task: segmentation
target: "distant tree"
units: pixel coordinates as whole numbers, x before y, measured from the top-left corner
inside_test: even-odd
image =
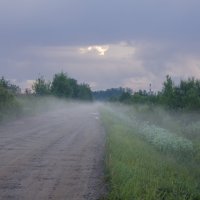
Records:
[[[130,93],[132,93],[132,91],[131,89],[126,89],[121,87],[119,88],[113,88],[105,90],[96,91],[92,93],[93,97],[95,100],[106,101],[118,101],[120,97],[124,92],[129,91],[127,92],[131,91]]]
[[[129,103],[131,100],[131,93],[127,92],[123,92],[121,96],[119,97],[119,101],[122,102]]]
[[[72,92],[71,97],[76,99],[77,97],[78,99],[79,90],[79,86],[77,82],[78,81],[72,78],[69,78],[69,82]]]
[[[174,84],[170,76],[168,75],[167,74],[166,79],[163,84],[162,94],[162,98],[161,99],[162,103],[163,103],[169,106],[169,107],[173,107],[174,103],[173,99],[174,100],[173,96],[174,98]]]
[[[148,103],[150,96],[150,94],[149,96],[146,90],[140,90],[136,92],[135,92],[132,97],[132,101],[135,103],[140,103],[138,104],[144,103]]]
[[[50,82],[46,82],[43,76],[42,76],[39,78],[33,83],[32,88],[35,94],[40,96],[49,95],[51,92],[51,84]]]
[[[188,80],[184,81],[182,80],[180,83],[179,89],[181,94],[179,94],[181,103],[182,103],[182,107],[188,108],[189,109],[193,109],[200,108],[200,81],[193,78],[189,78]]]
[[[78,88],[78,98],[82,100],[92,100],[92,93],[89,85],[87,84],[80,84]]]
[[[32,95],[32,92],[30,88],[25,88],[25,93],[27,96]]]
[[[65,73],[61,72],[62,73],[55,74],[52,82],[51,89],[52,94],[56,95],[54,96],[63,97],[72,97],[73,95],[73,88],[71,86],[70,82],[72,82],[69,77]]]
[[[14,84],[11,84],[10,81],[6,80],[3,76],[0,80],[0,86],[7,90],[9,92],[15,95],[19,94],[20,92],[21,94],[21,90],[20,87]]]
[[[5,78],[3,77],[1,77],[0,82],[0,86],[3,88],[8,89],[9,87],[9,83],[10,85],[9,81],[5,80]]]
[[[21,94],[21,88],[19,86],[12,84],[11,84],[8,90],[15,95],[17,95]]]
[[[4,79],[6,78],[2,77],[0,80],[0,122],[4,117],[4,115],[13,114],[17,114],[20,108],[20,107],[17,101],[16,102],[15,94],[15,90],[12,88],[19,88],[17,87],[18,86],[14,87],[15,85],[10,84],[10,82]]]
[[[0,86],[0,110],[7,107],[7,105],[14,100],[14,95],[9,92],[6,88],[1,85]]]
[[[166,80],[163,85],[163,90],[158,94],[161,103],[168,106],[169,107],[175,109],[188,109],[192,110],[196,109],[200,109],[200,81],[193,78],[189,78],[188,80],[181,80],[179,85],[177,85],[175,86],[172,80],[168,75],[166,78]]]

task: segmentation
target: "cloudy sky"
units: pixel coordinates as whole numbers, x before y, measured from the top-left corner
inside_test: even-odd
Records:
[[[47,79],[51,80],[54,74],[62,71],[67,72],[69,76],[74,78],[81,82],[89,83],[92,89],[96,90],[122,86],[131,88],[135,90],[140,89],[148,89],[150,82],[154,91],[161,88],[164,78],[168,74],[176,81],[193,76],[200,79],[200,0],[194,0],[81,0],[0,0],[0,75],[23,87],[30,87],[32,81],[42,75]]]

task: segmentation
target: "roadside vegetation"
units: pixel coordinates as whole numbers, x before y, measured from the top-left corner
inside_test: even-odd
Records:
[[[19,103],[16,99],[15,97],[20,91],[19,87],[16,86],[12,84],[3,77],[0,80],[0,121],[3,121],[1,120],[6,119],[12,116],[12,117],[16,117],[20,111],[20,107]]]
[[[190,78],[187,80],[182,80],[176,86],[170,76],[166,76],[166,79],[163,83],[162,91],[157,92],[153,92],[150,85],[149,91],[141,90],[134,92],[125,88],[121,95],[116,98],[110,98],[111,103],[102,108],[101,115],[107,134],[106,157],[106,164],[107,178],[109,185],[109,191],[108,200],[200,200],[200,194],[200,105],[200,80]],[[105,95],[102,91],[100,95]]]
[[[127,93],[131,93],[133,91],[127,88],[124,88],[120,87],[118,88],[113,88],[105,90],[95,91],[92,93],[93,97],[94,100],[103,101],[118,101],[122,95],[123,94]]]
[[[63,100],[59,102],[62,103],[62,101],[66,101],[70,102],[71,100],[84,101],[92,101],[92,93],[89,85],[84,83],[78,84],[77,80],[70,78],[66,73],[62,72],[54,75],[53,79],[52,81],[48,81],[42,76],[36,79],[32,86],[32,91],[26,88],[25,93],[22,93],[20,88],[16,85],[12,84],[3,77],[0,80],[0,122],[3,121],[16,118],[23,115],[29,115],[34,114],[40,112],[49,110],[57,106],[58,102],[56,102],[55,98]]]
[[[102,109],[101,114],[104,126],[107,133],[106,156],[106,163],[107,179],[110,185],[108,199],[111,200],[173,200],[196,200],[200,199],[200,133],[195,131],[199,129],[200,121],[193,122],[189,113],[179,113],[175,115],[170,111],[170,112],[157,107],[153,108],[148,106],[125,106],[117,104],[118,105],[108,105]]]
[[[74,79],[69,77],[66,73],[60,72],[62,73],[55,74],[52,82],[48,81],[45,80],[44,77],[39,77],[32,86],[33,92],[36,96],[49,96],[49,95],[61,98],[64,98],[81,100],[91,101],[92,99],[92,93],[89,85],[84,83],[80,84],[77,83],[77,80]]]
[[[151,83],[149,90],[144,90],[134,91],[134,93],[131,89],[125,88],[117,88],[110,90],[94,92],[94,98],[98,100],[109,100],[112,102],[119,102],[131,105],[134,104],[147,104],[156,105],[162,106],[168,109],[177,110],[184,110],[188,111],[195,110],[195,111],[200,110],[200,80],[193,78],[189,78],[186,80],[182,80],[177,84],[174,83],[171,77],[167,75],[165,81],[163,82],[163,86],[161,91],[154,92],[151,87]]]

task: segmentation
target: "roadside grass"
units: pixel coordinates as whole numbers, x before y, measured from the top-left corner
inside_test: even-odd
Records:
[[[0,104],[0,122],[3,123],[14,120],[23,116],[35,115],[37,113],[41,112],[46,109],[47,111],[48,105],[46,97],[42,98],[31,96],[27,96],[23,95],[25,96],[13,96],[13,99],[9,100],[11,101],[6,101],[4,104]]]
[[[103,108],[101,115],[104,126],[107,133],[106,156],[106,173],[110,188],[109,189],[108,200],[200,200],[200,172],[197,165],[192,165],[177,161],[174,155],[166,154],[161,151],[136,133],[138,130],[126,125],[125,121],[121,120],[113,113]]]
[[[41,96],[27,95],[20,95],[15,97],[9,101],[7,101],[4,104],[0,103],[0,123],[4,123],[17,119],[21,117],[33,116],[46,112],[61,108],[66,107],[66,100],[59,99],[52,97],[47,96],[39,97]],[[69,105],[69,100],[68,103]]]
[[[29,95],[25,95],[23,96],[19,96],[16,98],[19,103],[19,104],[21,107],[21,113],[19,113],[23,116],[34,115],[38,113],[41,113],[48,110],[52,109],[54,107],[51,107],[49,102],[50,100],[50,98],[45,96],[44,97]]]
[[[14,99],[11,100],[7,102],[3,102],[5,103],[0,102],[0,123],[6,121],[14,119],[18,117],[21,112],[21,107],[19,103],[19,102]]]

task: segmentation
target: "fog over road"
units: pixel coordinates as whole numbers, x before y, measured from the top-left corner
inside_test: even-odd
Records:
[[[103,175],[104,139],[104,132],[99,119],[97,105],[92,105],[71,104],[71,106],[53,111],[47,113],[21,119],[0,126],[0,199],[10,200],[14,199],[19,200],[44,200],[48,199],[59,200],[70,200],[97,199],[103,194],[105,190],[103,182]]]

